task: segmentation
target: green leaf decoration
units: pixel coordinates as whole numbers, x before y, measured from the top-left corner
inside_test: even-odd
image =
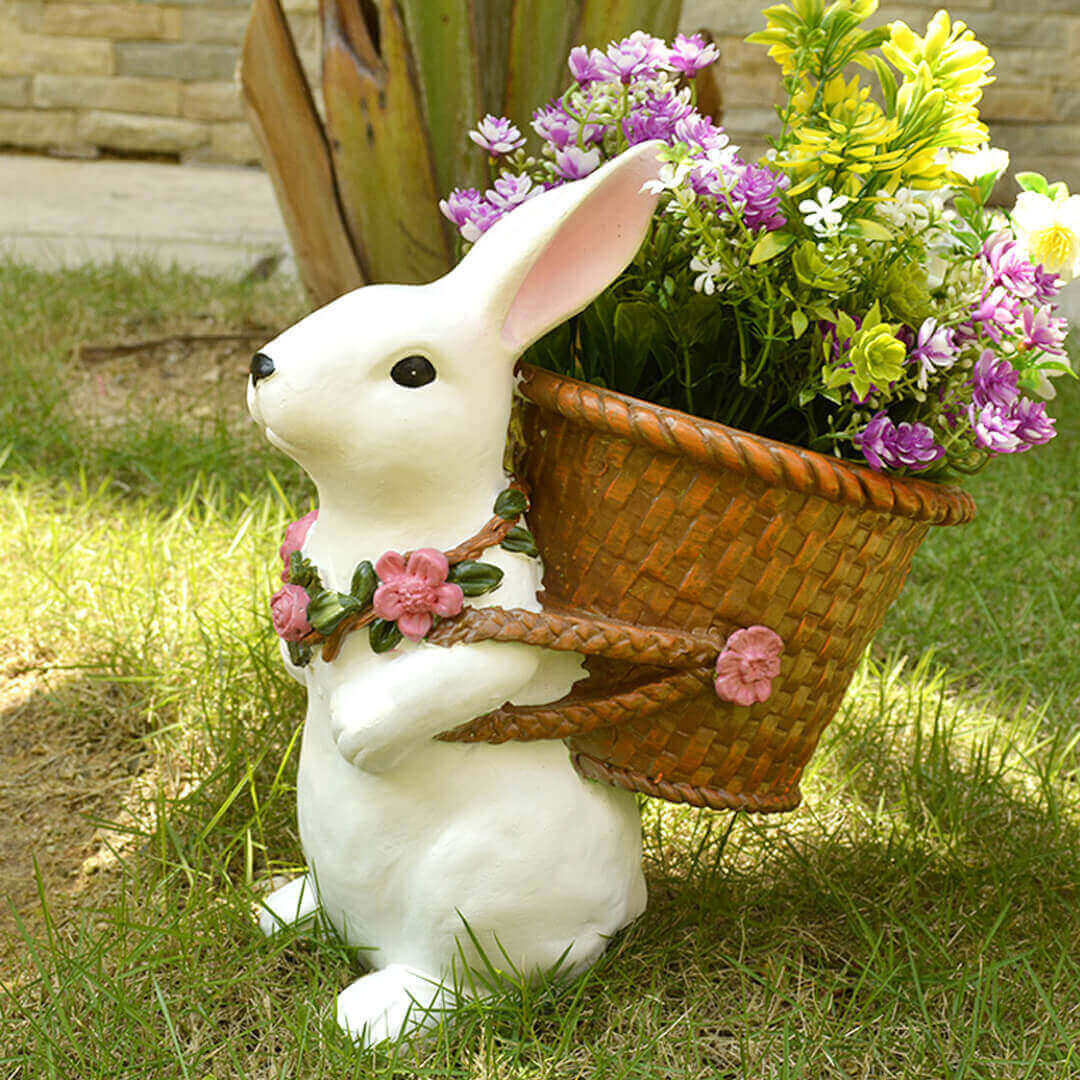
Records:
[[[655,305],[642,301],[626,301],[618,304],[615,310],[614,323],[615,348],[623,374],[621,378],[636,382],[648,362],[650,354],[657,343],[663,340],[664,328]]]
[[[377,619],[370,625],[369,642],[374,653],[383,653],[392,649],[404,638],[395,621],[381,619]]]
[[[1024,190],[1036,192],[1036,193],[1050,196],[1050,186],[1045,177],[1038,173],[1028,171],[1015,174],[1015,179],[1019,186]]]
[[[360,610],[361,606],[352,596],[327,589],[310,601],[307,612],[308,621],[323,636],[329,635],[346,616]]]
[[[857,218],[855,222],[862,236],[869,240],[874,241],[890,242],[893,238],[893,234],[887,227],[876,221],[866,218]]]
[[[500,493],[496,499],[494,506],[494,513],[506,520],[512,520],[527,510],[528,502],[524,493],[514,488],[509,488]]]
[[[501,544],[502,548],[514,552],[523,553],[534,557],[540,554],[534,538],[528,529],[518,526],[511,529]]]
[[[317,577],[314,567],[298,550],[290,554],[289,565],[289,583],[309,589]]]
[[[290,660],[293,665],[299,667],[305,667],[310,663],[312,655],[311,647],[300,642],[287,642],[287,648]]]
[[[1049,196],[1056,202],[1061,201],[1069,197],[1069,190],[1066,184],[1062,181],[1058,181],[1053,184],[1049,185],[1048,192]]]
[[[451,567],[447,580],[460,586],[466,598],[481,595],[496,589],[503,579],[504,573],[499,567],[481,561],[465,560]]]
[[[751,252],[749,259],[749,265],[757,265],[768,261],[788,249],[794,242],[796,238],[793,234],[774,231],[767,233],[758,240]]]
[[[800,309],[796,309],[791,316],[792,329],[796,340],[800,338],[809,326],[809,320],[806,314]]]
[[[365,560],[357,565],[351,581],[350,592],[362,609],[370,604],[375,590],[378,584],[378,579],[373,566],[369,560]]]

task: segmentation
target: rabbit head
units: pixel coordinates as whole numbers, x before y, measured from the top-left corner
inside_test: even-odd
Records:
[[[657,142],[638,145],[582,180],[544,193],[515,209],[483,235],[457,267],[443,278],[421,287],[381,284],[359,288],[326,305],[269,342],[252,362],[248,407],[270,441],[304,467],[319,488],[320,503],[367,500],[384,515],[396,504],[407,518],[411,505],[435,502],[445,509],[470,488],[498,489],[513,388],[513,363],[526,347],[595,298],[633,258],[648,227],[657,196],[641,191],[644,182],[657,176]]]

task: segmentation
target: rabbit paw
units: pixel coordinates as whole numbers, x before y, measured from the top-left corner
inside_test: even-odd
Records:
[[[345,729],[336,738],[336,745],[339,752],[352,765],[362,771],[378,775],[390,771],[402,761],[410,750],[410,745],[402,745],[400,741],[379,745],[370,730]]]
[[[260,928],[265,935],[271,936],[288,926],[302,924],[314,918],[318,911],[319,901],[311,874],[305,874],[277,888],[263,899],[257,910],[257,917]]]
[[[397,1040],[436,1026],[453,997],[439,980],[395,964],[367,975],[355,981],[338,995],[336,1006],[336,1021],[354,1041],[363,1046],[372,1047],[389,1040]]]

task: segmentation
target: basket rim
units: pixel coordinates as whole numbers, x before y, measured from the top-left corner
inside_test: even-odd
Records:
[[[610,433],[661,452],[687,457],[704,465],[723,468],[756,477],[767,484],[821,497],[827,500],[941,525],[960,525],[975,519],[976,505],[972,496],[960,487],[923,480],[890,478],[863,466],[698,417],[536,367],[522,361],[517,364],[517,390],[524,398],[577,424]]]

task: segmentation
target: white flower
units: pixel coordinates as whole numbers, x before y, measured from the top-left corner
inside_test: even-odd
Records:
[[[723,273],[724,268],[721,262],[713,260],[708,262],[696,256],[691,259],[690,269],[698,274],[693,284],[694,290],[710,296],[714,294],[716,287],[716,277]]]
[[[803,215],[806,223],[820,238],[836,235],[842,220],[841,210],[851,201],[847,195],[837,195],[834,199],[832,187],[823,185],[818,191],[816,199],[806,199],[799,203],[799,210]]]
[[[1056,201],[1046,195],[1024,190],[1019,196],[1011,216],[1013,226],[1018,240],[1032,262],[1043,266],[1048,272],[1058,274],[1067,282],[1080,275],[1080,194]]]
[[[961,151],[952,153],[949,158],[949,168],[970,183],[974,183],[984,176],[993,175],[997,181],[1010,165],[1010,155],[1005,149],[992,148],[985,144],[974,151]]]
[[[928,222],[931,211],[924,201],[920,200],[912,189],[900,186],[891,198],[883,198],[876,206],[876,215],[897,227],[920,226]]]
[[[657,179],[644,182],[640,190],[643,193],[660,194],[667,190],[675,190],[682,185],[691,168],[690,162],[682,161],[677,164],[666,163],[661,166]]]

